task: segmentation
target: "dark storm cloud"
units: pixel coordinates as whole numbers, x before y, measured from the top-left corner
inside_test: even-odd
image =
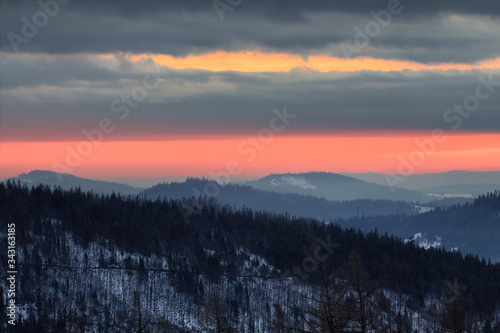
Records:
[[[305,56],[319,52],[342,56],[339,46],[342,42],[351,43],[355,35],[354,27],[362,28],[372,19],[369,12],[387,9],[387,1],[244,1],[231,12],[225,12],[226,20],[221,23],[211,1],[73,1],[60,6],[60,11],[26,43],[18,44],[20,52],[64,53],[112,53],[117,51],[139,53],[163,53],[181,56],[218,50],[236,51],[257,49],[301,54]],[[500,3],[496,1],[401,1],[404,11],[391,19],[391,23],[370,41],[370,45],[353,56],[372,56],[420,61],[425,63],[438,62],[470,62],[494,57],[500,54],[500,25],[498,21]],[[2,1],[1,51],[12,52],[14,48],[8,36],[10,32],[20,35],[23,25],[22,17],[30,18],[41,8],[36,2],[18,1]],[[461,19],[449,14],[467,14],[467,19]]]
[[[148,98],[130,111],[130,117],[122,121],[111,108],[111,103],[125,93],[130,93],[132,87],[141,85],[148,63],[139,65],[124,59],[102,59],[95,57],[82,62],[78,71],[87,74],[86,80],[75,81],[70,74],[66,80],[60,75],[49,75],[60,62],[62,72],[67,70],[64,66],[73,67],[68,56],[47,56],[43,61],[33,56],[13,56],[17,63],[5,59],[1,75],[10,78],[21,75],[24,84],[12,84],[0,91],[2,103],[2,121],[10,126],[3,128],[2,140],[43,140],[80,139],[82,130],[94,128],[105,117],[113,119],[118,128],[111,139],[130,138],[146,138],[173,135],[191,135],[254,134],[269,123],[272,109],[287,106],[289,112],[298,116],[287,129],[288,133],[327,132],[354,130],[414,129],[430,131],[438,126],[450,130],[455,123],[443,119],[445,112],[455,104],[462,104],[468,96],[474,96],[480,77],[487,81],[489,74],[481,71],[409,71],[384,73],[365,71],[353,73],[320,73],[299,69],[286,73],[258,73],[214,72],[195,70],[169,70],[160,86],[148,94]],[[494,92],[480,102],[480,107],[461,123],[459,130],[500,131],[500,71],[494,71],[491,76]],[[28,76],[33,69],[38,67],[36,75]],[[75,61],[79,62],[81,56],[73,56]],[[482,88],[481,94],[489,91]]]
[[[310,1],[296,0],[277,0],[273,1],[263,0],[221,0],[220,2],[244,9],[247,13],[266,16],[285,21],[294,21],[298,19],[304,19],[303,13],[319,13],[330,12],[359,13],[363,14],[375,9],[387,7],[388,0],[342,0],[334,1],[314,0]],[[185,0],[181,1],[169,0],[128,1],[120,0],[91,0],[81,1],[71,0],[71,5],[75,10],[92,14],[116,15],[130,17],[138,17],[152,13],[179,12],[213,12],[213,1]],[[495,0],[476,1],[464,0],[422,0],[418,1],[402,0],[401,4],[411,6],[410,16],[432,15],[438,13],[474,14],[500,16],[500,4]],[[17,7],[26,8],[33,5],[33,1],[23,0],[4,0],[2,3]]]

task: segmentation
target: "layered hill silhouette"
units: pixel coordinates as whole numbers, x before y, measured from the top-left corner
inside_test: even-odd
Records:
[[[143,191],[140,195],[153,200],[159,198],[180,199],[194,196],[213,197],[219,202],[238,208],[246,207],[255,210],[286,214],[293,216],[309,217],[329,221],[333,219],[360,216],[368,216],[398,214],[416,214],[420,212],[419,208],[414,204],[399,200],[395,201],[378,199],[362,199],[338,201],[332,201],[316,196],[293,193],[284,193],[261,190],[247,185],[233,184],[220,185],[213,180],[190,178],[183,182],[165,183],[159,184]]]
[[[475,197],[485,193],[494,191],[500,187],[500,171],[475,171],[456,170],[452,171],[435,173],[429,173],[409,175],[402,177],[403,181],[399,182],[394,186],[407,189],[422,191],[427,194],[446,197],[461,196]],[[386,174],[376,173],[340,173],[343,175],[359,179],[364,181],[383,185],[387,184]]]
[[[36,186],[40,184],[59,187],[66,190],[79,187],[83,191],[93,191],[96,193],[110,194],[115,193],[119,193],[123,195],[137,195],[142,189],[119,183],[82,178],[70,174],[60,173],[44,170],[35,170],[28,173],[24,173],[12,178],[6,179],[5,182],[9,180],[15,183],[19,182],[30,186]]]
[[[305,195],[311,195],[324,198],[328,200],[376,199],[393,200],[400,200],[410,202],[427,202],[433,199],[422,192],[391,187],[364,181],[355,178],[333,173],[321,172],[311,172],[309,173],[298,173],[272,174],[255,181],[246,182],[246,184],[261,190],[272,191],[283,193],[295,193]]]

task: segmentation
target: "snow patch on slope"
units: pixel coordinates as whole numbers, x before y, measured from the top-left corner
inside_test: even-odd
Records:
[[[418,210],[419,214],[426,213],[431,211],[435,209],[432,207],[420,206],[416,206],[414,207]]]
[[[438,199],[456,198],[460,198],[473,199],[474,197],[473,195],[469,194],[448,194],[428,193],[429,196],[434,197]]]
[[[285,175],[278,178],[273,178],[270,183],[271,186],[276,187],[289,185],[290,186],[294,186],[299,187],[303,189],[309,190],[313,190],[317,188],[317,187],[313,185],[301,176],[297,176]]]
[[[437,236],[435,236],[436,240],[432,242],[428,240],[428,238],[423,236],[422,233],[416,233],[416,234],[408,239],[403,240],[405,243],[414,242],[420,247],[427,249],[434,248],[439,248],[441,245],[441,238]]]

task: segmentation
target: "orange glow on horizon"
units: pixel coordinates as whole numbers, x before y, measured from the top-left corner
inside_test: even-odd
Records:
[[[130,55],[129,58],[134,61],[147,58],[153,59],[157,64],[174,69],[198,69],[212,71],[266,72],[290,71],[295,68],[302,68],[322,72],[338,71],[343,72],[351,72],[365,70],[386,72],[408,70],[414,71],[425,70],[449,70],[494,69],[500,68],[500,58],[486,60],[471,64],[459,63],[424,64],[410,61],[367,58],[346,59],[325,55],[312,55],[305,59],[298,55],[283,53],[270,53],[245,51],[235,52],[218,51],[197,55],[189,55],[185,57],[175,57],[170,55],[156,54],[146,54]]]
[[[454,170],[500,170],[500,134],[476,134],[462,135],[450,134],[443,143],[429,144],[431,138],[425,135],[389,136],[325,136],[277,137],[265,143],[257,141],[258,145],[253,144],[246,138],[231,139],[148,141],[126,141],[104,142],[85,152],[83,144],[80,148],[87,156],[80,155],[81,161],[74,157],[67,159],[71,154],[67,152],[79,150],[78,142],[0,142],[0,177],[3,179],[36,169],[59,171],[90,178],[119,177],[205,176],[227,170],[228,163],[233,163],[232,168],[240,170],[233,177],[263,176],[272,173],[319,171],[338,172],[388,172],[397,173],[403,159],[409,161],[423,159],[419,164],[412,164],[415,168],[414,173],[435,172]],[[432,153],[425,155],[422,151],[422,142],[426,142]],[[54,170],[54,161],[68,169]]]

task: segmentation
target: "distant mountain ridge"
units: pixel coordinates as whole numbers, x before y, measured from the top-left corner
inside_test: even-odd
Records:
[[[58,173],[52,171],[40,170],[35,170],[28,173],[23,173],[17,176],[5,180],[4,182],[10,181],[15,182],[19,181],[23,184],[31,186],[36,186],[40,184],[51,186],[59,186],[63,189],[67,190],[80,187],[84,191],[93,191],[96,193],[111,194],[113,193],[125,195],[137,195],[142,189],[123,184],[112,182],[102,181],[78,177],[70,174]]]
[[[500,188],[500,171],[476,171],[454,170],[452,171],[437,173],[429,173],[409,175],[403,177],[404,181],[395,184],[396,187],[421,191],[427,194],[447,195],[467,195],[470,197],[475,197],[484,193],[491,192]],[[382,185],[388,185],[385,174],[379,173],[340,173],[340,174],[358,179],[364,181]]]
[[[8,179],[16,183],[32,185],[45,184],[51,187],[56,186],[67,189],[80,187],[84,191],[108,194],[137,195],[153,200],[159,198],[176,199],[189,198],[196,196],[209,186],[217,189],[217,194],[214,198],[217,202],[239,208],[245,207],[258,211],[264,211],[293,216],[307,217],[339,223],[346,227],[354,227],[368,232],[376,228],[381,232],[387,231],[404,239],[421,232],[431,237],[441,237],[443,246],[449,249],[455,247],[462,251],[478,254],[498,262],[500,258],[496,244],[499,239],[498,221],[500,212],[498,206],[485,210],[478,200],[464,201],[462,207],[455,207],[453,199],[433,201],[418,205],[400,200],[376,199],[364,199],[332,201],[318,196],[329,188],[335,189],[331,193],[346,194],[340,190],[352,186],[356,191],[378,189],[387,189],[382,186],[368,183],[340,175],[321,173],[271,175],[258,180],[267,185],[268,191],[241,184],[220,185],[213,181],[205,179],[188,178],[185,182],[171,183],[162,183],[144,190],[123,184],[86,179],[67,174],[61,174],[63,181],[59,181],[58,173],[49,171],[34,171]],[[402,198],[405,193],[421,195],[419,192],[402,190],[394,192]],[[421,215],[428,210],[433,210]]]
[[[285,193],[293,193],[305,195],[310,195],[323,198],[334,201],[339,200],[367,199],[400,200],[410,202],[427,202],[433,199],[422,192],[404,189],[392,189],[388,186],[368,182],[355,178],[333,173],[321,172],[311,172],[309,173],[298,173],[272,174],[255,181],[250,181],[243,183],[257,189]]]
[[[202,192],[206,186],[217,187],[218,191],[216,198],[219,202],[228,204],[240,208],[245,206],[257,210],[289,214],[293,216],[306,216],[327,220],[357,216],[383,216],[393,214],[418,214],[421,210],[413,204],[419,202],[430,202],[429,198],[420,193],[406,190],[397,190],[393,193],[388,187],[368,183],[352,178],[340,175],[319,172],[304,174],[269,175],[255,182],[221,185],[212,180],[189,178],[184,182],[160,183],[148,189],[137,188],[125,184],[87,179],[68,174],[61,174],[51,171],[36,170],[8,179],[14,182],[19,181],[23,184],[32,185],[44,184],[52,187],[59,186],[64,189],[68,189],[80,187],[84,191],[92,191],[105,194],[118,193],[125,195],[139,195],[155,200],[160,196],[173,199],[179,199],[192,196]],[[266,182],[270,186],[263,186]]]
[[[205,188],[217,188],[217,195],[213,197],[220,203],[227,204],[237,208],[247,207],[259,211],[266,211],[300,217],[309,217],[329,221],[333,219],[360,216],[382,216],[399,213],[404,214],[418,214],[419,210],[414,204],[401,201],[363,199],[346,201],[332,201],[316,196],[293,193],[282,193],[257,189],[248,185],[238,184],[231,184],[221,185],[211,180],[205,179],[189,178],[184,182],[162,183],[142,191],[139,195],[152,200],[159,198],[178,199],[189,198]],[[303,184],[306,188],[310,185]]]

